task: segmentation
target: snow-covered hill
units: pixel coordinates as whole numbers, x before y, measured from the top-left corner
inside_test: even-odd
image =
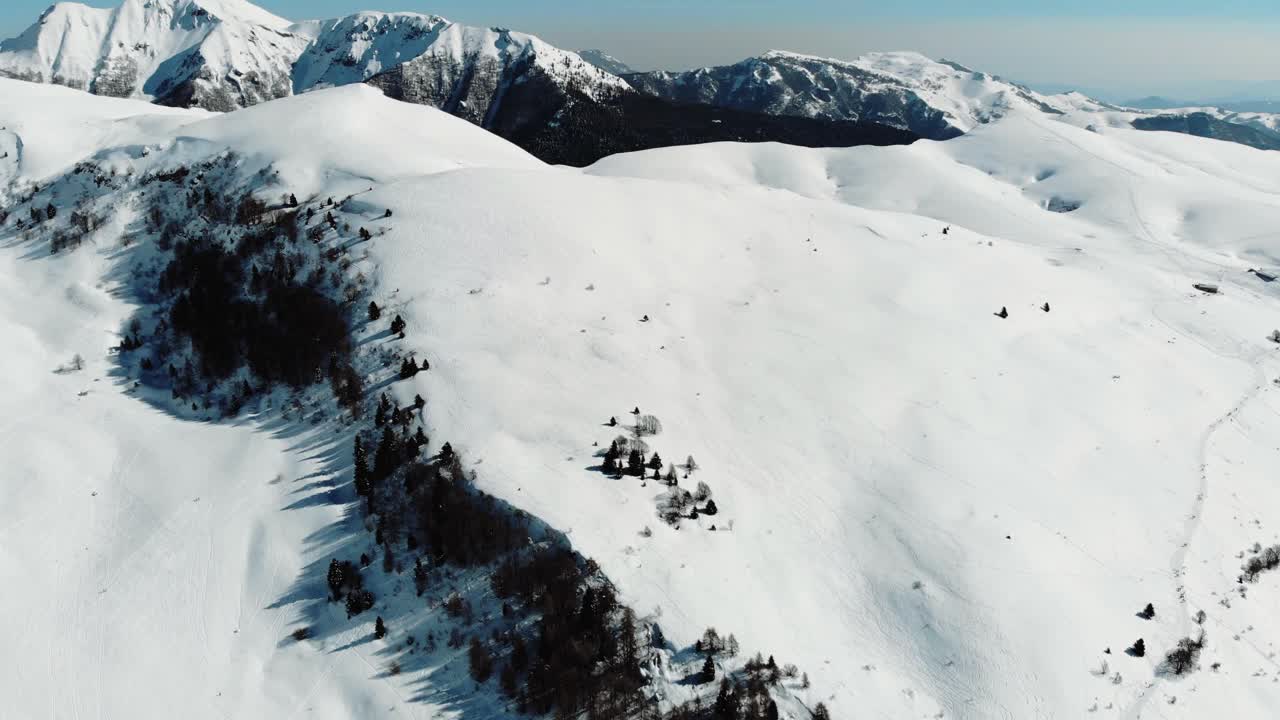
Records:
[[[0,655],[21,669],[0,676],[8,710],[20,717],[290,716],[490,717],[504,713],[492,679],[477,692],[454,668],[466,650],[411,654],[406,635],[444,626],[404,576],[369,568],[393,634],[374,640],[366,613],[350,620],[324,601],[323,564],[372,546],[350,489],[349,431],[323,402],[324,385],[299,393],[300,415],[284,390],[228,421],[171,404],[109,351],[140,297],[127,270],[159,246],[144,226],[148,194],[178,182],[183,199],[205,176],[175,172],[236,152],[231,176],[274,204],[285,193],[332,214],[343,283],[365,278],[372,298],[408,321],[403,342],[376,327],[359,330],[357,357],[372,361],[399,346],[429,354],[432,370],[396,383],[374,375],[402,408],[420,393],[429,436],[451,440],[481,488],[553,525],[616,582],[621,599],[687,649],[708,625],[735,634],[743,649],[797,664],[812,681],[782,713],[797,720],[821,700],[839,717],[1269,717],[1280,698],[1276,574],[1238,582],[1253,545],[1274,545],[1280,360],[1270,339],[1280,305],[1270,268],[1280,265],[1280,155],[1194,137],[1141,132],[1063,106],[1061,116],[1018,104],[959,139],[900,147],[810,150],[774,145],[717,144],[616,156],[583,171],[542,165],[502,140],[434,110],[390,102],[368,86],[327,89],[216,117],[2,80],[1,132],[0,317],[15,351],[0,354],[6,473],[0,481],[0,574],[26,584],[1,598]],[[708,483],[720,512],[668,524],[659,519],[660,483],[601,474],[599,457],[636,408],[661,420],[662,432],[644,440],[668,462],[695,456],[699,468],[680,484]],[[73,208],[105,215],[80,249],[49,256],[45,228],[64,228]],[[1161,674],[1164,653],[1203,630],[1208,641],[1191,675]],[[677,701],[697,690],[677,664],[652,686]],[[17,225],[50,202],[62,210],[35,230]],[[318,636],[294,643],[287,634],[307,622]],[[1146,657],[1124,653],[1140,637]]]
[[[1054,100],[997,77],[945,61],[935,61],[915,52],[871,53],[849,62],[778,51],[773,51],[732,65],[681,72],[656,72],[627,75],[628,81],[638,89],[680,102],[698,102],[760,112],[838,119],[859,119],[909,129],[927,138],[944,139],[969,131],[1015,109],[1030,108],[1052,114],[1062,111]]]

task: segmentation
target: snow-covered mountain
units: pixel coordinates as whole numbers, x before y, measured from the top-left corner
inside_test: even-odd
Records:
[[[1280,113],[1269,112],[1241,111],[1212,106],[1185,106],[1171,105],[1158,108],[1152,108],[1148,111],[1151,116],[1178,116],[1205,115],[1222,122],[1252,128],[1270,136],[1280,137]]]
[[[588,62],[612,74],[619,76],[636,72],[624,62],[600,49],[587,49],[578,51],[578,55]]]
[[[164,105],[228,110],[291,94],[291,66],[308,41],[290,30],[290,23],[243,0],[125,0],[115,9],[98,9],[75,3],[59,3],[49,8],[32,27],[16,38],[0,42],[0,76],[65,85],[105,96],[147,98]]]
[[[1003,117],[946,142],[836,149],[722,143],[617,155],[583,170],[547,166],[512,144],[435,109],[390,101],[371,86],[326,88],[227,114],[169,108],[0,79],[0,418],[0,574],[22,591],[0,594],[0,676],[6,712],[16,717],[514,717],[533,670],[514,671],[515,699],[503,688],[516,636],[556,652],[538,633],[537,604],[497,597],[494,566],[438,561],[435,542],[358,494],[353,436],[392,432],[376,398],[385,392],[394,426],[422,426],[433,458],[448,439],[474,487],[550,526],[610,579],[647,640],[641,693],[662,709],[718,692],[699,672],[744,679],[755,652],[807,674],[766,683],[782,719],[808,720],[820,701],[840,717],[1268,719],[1279,701],[1275,556],[1280,362],[1271,336],[1280,312],[1280,155],[1187,135],[1132,130],[1132,115],[1062,98],[1061,115],[1013,102]],[[211,363],[168,319],[190,319],[198,274],[166,271],[193,247],[237,268],[204,320],[253,322],[262,284],[273,281],[351,313],[349,360],[365,392],[363,415],[335,402],[352,377],[325,357],[295,385],[270,381],[260,357],[207,384],[185,381]],[[706,483],[718,510],[676,513],[666,481],[602,471],[608,447],[637,439],[679,470],[677,488]],[[360,557],[372,608],[343,612],[326,569]],[[694,645],[709,625],[735,635],[738,657]],[[492,678],[472,679],[469,643],[493,656]],[[1189,664],[1180,675],[1166,659],[1182,640],[1199,641]],[[262,317],[307,318],[283,302],[260,305]],[[419,596],[415,560],[431,566]],[[566,606],[592,609],[584,592]]]
[[[943,139],[954,137],[1019,108],[1032,108],[1051,115],[1062,111],[1053,99],[997,77],[945,61],[935,61],[915,52],[871,53],[849,62],[778,51],[774,51],[731,65],[675,73],[660,71],[627,75],[626,79],[637,89],[679,102],[704,103],[764,113],[875,122],[910,130],[926,138]]]
[[[1280,134],[1266,125],[1265,120],[1241,121],[1222,119],[1218,114],[1200,111],[1161,113],[1133,119],[1133,126],[1138,129],[1176,132],[1233,142],[1264,150],[1280,150]]]
[[[288,23],[239,0],[127,0],[116,10],[99,10],[75,4],[56,5],[23,35],[0,46],[0,75],[73,86],[99,94],[151,100],[161,104],[225,111],[250,106],[263,100],[354,83],[372,84],[394,99],[437,107],[507,138],[550,162],[584,165],[612,152],[718,140],[782,141],[795,144],[838,146],[910,142],[916,135],[866,123],[833,124],[812,119],[770,116],[718,108],[687,107],[636,93],[624,80],[569,51],[556,48],[532,36],[504,29],[464,26],[430,14],[363,12],[332,19]]]
[[[363,12],[340,18],[293,23],[270,14],[244,0],[123,0],[122,6],[107,11],[70,2],[54,5],[23,35],[0,44],[0,72],[11,77],[67,85],[103,95],[151,99],[161,104],[229,110],[317,88],[374,80],[385,88],[396,87],[405,100],[459,109],[474,122],[483,122],[513,86],[546,78],[561,92],[574,90],[589,96],[626,90],[626,83],[579,58],[526,35],[505,30],[463,26],[429,14]]]

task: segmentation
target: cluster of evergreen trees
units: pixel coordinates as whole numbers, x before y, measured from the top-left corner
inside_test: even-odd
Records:
[[[298,388],[323,378],[328,368],[348,365],[351,345],[346,311],[336,302],[317,289],[296,282],[281,253],[273,271],[259,274],[256,264],[252,269],[261,288],[260,294],[244,293],[245,268],[242,259],[209,240],[194,240],[176,245],[174,256],[161,277],[160,292],[176,296],[168,316],[171,329],[189,339],[198,356],[202,375],[211,380],[223,380],[245,365],[266,383],[282,382]]]
[[[273,210],[251,194],[219,191],[219,172],[233,178],[231,156],[202,165],[193,172],[186,168],[145,179],[143,185],[161,183],[145,216],[150,230],[159,234],[158,249],[170,255],[157,274],[154,293],[145,293],[162,308],[149,339],[136,332],[126,336],[127,350],[151,346],[143,367],[166,368],[175,399],[203,395],[207,407],[215,385],[247,369],[257,383],[240,382],[223,398],[224,409],[235,409],[245,400],[241,391],[284,384],[297,388],[328,379],[339,403],[358,417],[363,398],[363,377],[353,368],[349,310],[342,301],[352,288],[337,291],[346,281],[336,259],[297,245],[300,219],[293,204]],[[194,353],[187,360],[169,354],[187,341]],[[81,231],[97,222],[86,213],[76,212]],[[172,217],[174,195],[178,195],[182,216]],[[165,189],[164,182],[179,185],[177,193]]]
[[[348,619],[372,608],[375,600],[374,594],[364,588],[359,568],[349,561],[340,561],[334,558],[330,564],[327,575],[327,582],[330,592],[330,599],[334,601],[345,600]]]
[[[649,448],[642,438],[661,433],[661,423],[653,415],[643,415],[638,407],[631,412],[636,418],[629,437],[619,434],[602,455],[601,472],[619,479],[627,475],[650,481],[665,484],[670,490],[658,499],[658,514],[666,523],[676,526],[682,518],[695,519],[701,515],[716,515],[720,510],[711,496],[711,488],[704,482],[698,482],[694,493],[679,487],[681,475],[674,463],[667,463],[664,473],[664,461],[656,451],[649,455]],[[692,456],[688,456],[683,468],[683,478],[688,480],[699,467]],[[612,428],[619,425],[616,417],[611,417],[606,424]]]
[[[633,610],[619,605],[613,588],[598,577],[570,551],[562,547],[550,547],[508,556],[492,574],[492,586],[497,597],[514,600],[538,613],[532,657],[525,663],[513,649],[511,660],[503,672],[504,691],[515,700],[520,713],[546,714],[554,710],[560,718],[585,712],[588,717],[626,717],[645,704],[640,690],[645,681],[641,673],[642,645]]]
[[[705,703],[699,698],[675,708],[668,716],[668,720],[777,720],[779,716],[778,706],[770,692],[770,688],[778,687],[784,678],[795,678],[799,671],[792,665],[780,668],[772,655],[766,659],[758,652],[755,657],[748,660],[740,672],[722,676],[713,702]],[[733,636],[722,638],[710,627],[695,645],[695,651],[704,654],[704,662],[696,680],[703,684],[714,682],[716,675],[715,657],[722,655],[733,656],[737,654],[737,643]],[[813,709],[813,719],[829,720],[830,716],[826,707],[820,703]],[[809,687],[806,674],[803,687]]]

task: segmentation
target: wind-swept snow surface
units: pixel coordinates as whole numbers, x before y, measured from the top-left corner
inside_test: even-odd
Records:
[[[623,601],[658,619],[671,642],[687,648],[708,625],[809,674],[804,703],[826,702],[835,717],[1269,717],[1279,700],[1277,574],[1237,583],[1253,543],[1275,545],[1277,395],[1276,289],[1254,270],[1280,265],[1278,156],[1203,139],[1102,127],[1093,132],[1018,108],[958,140],[899,148],[812,151],[779,146],[711,145],[614,157],[584,171],[544,166],[496,138],[430,109],[396,105],[363,88],[318,92],[222,117],[158,118],[146,154],[132,149],[140,119],[126,121],[122,149],[98,154],[122,171],[168,168],[237,147],[249,176],[269,164],[278,174],[262,192],[339,197],[338,221],[379,228],[353,270],[370,274],[385,310],[408,320],[405,343],[427,355],[432,369],[393,389],[401,405],[422,394],[431,437],[450,440],[484,489],[558,528],[617,583]],[[132,396],[107,353],[130,310],[111,272],[124,227],[107,228],[80,250],[50,257],[15,231],[14,216],[4,225],[3,328],[17,350],[3,356],[6,476],[0,483],[0,570],[25,591],[4,596],[4,652],[23,666],[0,684],[19,716],[436,716],[429,673],[383,676],[365,626],[355,622],[336,645],[286,641],[315,587],[294,584],[310,564],[327,562],[346,509],[307,484],[348,481],[318,456],[347,449],[249,419],[210,425],[181,421]],[[632,408],[660,419],[663,431],[644,440],[668,462],[698,461],[682,488],[708,483],[720,513],[667,525],[656,514],[660,483],[601,474],[599,454],[632,423]],[[1179,678],[1157,673],[1166,651],[1205,630],[1199,670]],[[291,144],[287,127],[301,112],[325,118],[316,145]],[[32,127],[41,111],[31,103],[0,108],[0,126]],[[478,719],[493,706],[452,700],[447,709]],[[52,372],[78,352],[87,360],[82,372]],[[21,174],[9,202],[46,176]],[[1124,654],[1141,637],[1146,657]]]

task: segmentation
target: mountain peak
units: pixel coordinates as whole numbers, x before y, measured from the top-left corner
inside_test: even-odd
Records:
[[[615,57],[599,49],[584,49],[577,52],[582,59],[596,67],[615,75],[623,75],[635,72],[629,65]]]

